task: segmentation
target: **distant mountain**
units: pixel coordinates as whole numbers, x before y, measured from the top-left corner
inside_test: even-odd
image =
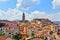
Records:
[[[58,24],[60,24],[60,21],[53,21],[53,23]]]

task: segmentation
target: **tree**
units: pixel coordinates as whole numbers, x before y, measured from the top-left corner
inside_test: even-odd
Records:
[[[14,35],[13,34],[13,38],[16,40],[20,40],[21,38],[22,37],[18,34]]]
[[[21,39],[24,40],[25,40],[25,38]]]
[[[34,36],[35,32],[33,31],[32,30],[31,35]]]
[[[2,32],[0,32],[0,36],[3,36],[5,34]]]
[[[30,35],[25,36],[28,38],[29,36]]]

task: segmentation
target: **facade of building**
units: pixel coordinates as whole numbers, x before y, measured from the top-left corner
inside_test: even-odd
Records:
[[[13,37],[11,36],[14,34],[19,33],[19,27],[18,27],[16,22],[8,21],[1,21],[0,26],[0,32],[2,32],[7,36]],[[2,23],[4,23],[3,27],[2,25],[1,22]]]

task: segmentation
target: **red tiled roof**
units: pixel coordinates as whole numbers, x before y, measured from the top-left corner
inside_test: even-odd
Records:
[[[7,37],[5,36],[0,36],[0,40],[6,40]]]
[[[43,31],[38,31],[36,34],[38,37],[39,35],[42,36],[40,35],[45,36],[50,36],[52,35],[48,34],[46,30],[41,30]]]
[[[35,34],[38,35],[42,35],[44,31],[45,32],[47,30],[41,30],[43,31],[39,31]]]
[[[42,36],[51,36],[49,34],[45,34]]]
[[[14,40],[9,37],[5,36],[4,36],[0,36],[0,40]]]

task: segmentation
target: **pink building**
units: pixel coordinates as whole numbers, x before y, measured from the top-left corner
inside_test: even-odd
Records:
[[[10,22],[6,22],[6,26],[9,27],[17,27],[17,23],[15,22],[14,22],[8,21]]]
[[[17,23],[12,21],[4,20],[0,20],[0,23],[5,23],[5,26],[8,27],[17,27]]]

